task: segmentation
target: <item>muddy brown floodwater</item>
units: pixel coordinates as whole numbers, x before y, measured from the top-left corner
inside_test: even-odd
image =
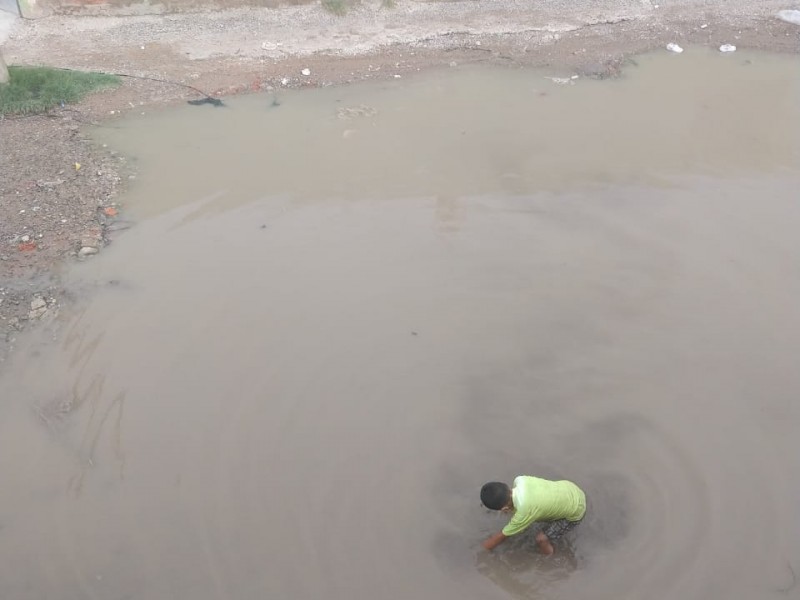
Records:
[[[81,298],[56,331],[25,336],[0,382],[0,597],[18,600],[351,598],[744,600],[800,597],[799,473],[800,301],[800,63],[797,58],[738,52],[730,56],[690,47],[683,55],[643,56],[617,80],[558,84],[545,77],[565,75],[520,69],[455,68],[388,83],[231,99],[227,108],[184,107],[111,123],[95,135],[135,159],[141,173],[123,202],[138,222],[102,254],[74,268],[67,278]],[[478,543],[504,521],[481,510],[477,490],[487,479],[510,479],[521,473],[573,479],[585,488],[592,504],[586,521],[550,560],[532,553],[531,537],[519,536],[488,556]]]

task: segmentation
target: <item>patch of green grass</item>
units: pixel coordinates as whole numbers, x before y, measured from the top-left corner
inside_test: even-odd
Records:
[[[27,114],[42,113],[62,103],[74,103],[79,101],[90,92],[118,85],[120,81],[118,77],[105,74],[63,70],[43,67],[21,67],[9,66],[10,82],[0,86],[0,115]]]
[[[347,0],[321,0],[321,3],[324,8],[330,12],[338,16],[342,16],[347,13],[348,8],[348,4]]]

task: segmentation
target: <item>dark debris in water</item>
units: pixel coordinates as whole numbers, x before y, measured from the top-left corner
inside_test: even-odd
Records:
[[[187,103],[191,105],[197,106],[206,104],[210,104],[216,107],[221,107],[225,106],[221,99],[215,98],[209,96],[201,99],[193,100],[188,100]]]

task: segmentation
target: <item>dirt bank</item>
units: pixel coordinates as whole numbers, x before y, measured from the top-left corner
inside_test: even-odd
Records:
[[[113,230],[125,228],[123,208],[114,205],[123,181],[131,177],[123,158],[89,144],[81,128],[132,110],[143,111],[150,106],[203,97],[197,90],[216,96],[283,87],[324,86],[376,78],[403,78],[425,68],[479,62],[511,66],[549,66],[570,74],[598,77],[618,77],[625,57],[673,42],[717,46],[723,43],[786,52],[800,51],[800,29],[774,17],[784,2],[741,0],[728,1],[722,11],[714,2],[683,0],[660,4],[646,1],[556,1],[536,3],[508,2],[478,2],[400,2],[388,9],[383,3],[362,4],[344,16],[334,16],[316,4],[278,9],[242,8],[201,13],[163,15],[56,17],[14,23],[2,52],[10,64],[46,65],[129,74],[120,89],[93,96],[80,106],[56,110],[47,116],[0,120],[0,360],[26,323],[55,315],[64,292],[59,286],[57,272],[64,259],[90,259],[92,250],[106,245]]]

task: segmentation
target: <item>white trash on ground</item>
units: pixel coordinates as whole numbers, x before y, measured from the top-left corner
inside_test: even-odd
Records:
[[[777,16],[779,19],[792,24],[800,25],[800,10],[782,10],[777,13]]]
[[[723,53],[728,53],[737,51],[736,50],[736,46],[734,45],[729,44],[725,44],[720,46],[719,51]]]
[[[668,43],[666,47],[667,50],[674,53],[681,53],[684,51],[682,47],[675,43]]]
[[[555,83],[561,85],[574,85],[575,81],[580,77],[578,75],[574,75],[570,77],[545,77]]]

